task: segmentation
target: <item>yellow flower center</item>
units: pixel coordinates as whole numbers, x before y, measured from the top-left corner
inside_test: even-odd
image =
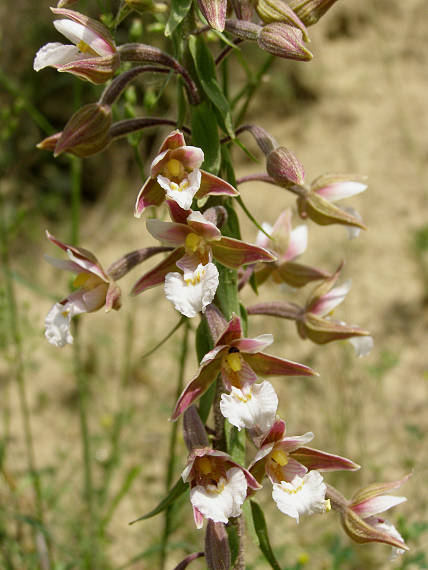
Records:
[[[98,56],[97,52],[92,49],[87,43],[82,40],[76,46],[80,52],[84,53],[88,53],[92,55]]]
[[[288,456],[286,452],[284,450],[280,449],[275,449],[270,453],[270,458],[276,463],[283,467],[283,466],[287,465],[288,461]]]
[[[185,242],[185,249],[188,251],[193,253],[197,251],[200,247],[202,241],[203,241],[201,237],[194,233],[191,233],[187,235]]]
[[[198,467],[201,473],[205,475],[211,473],[212,469],[211,460],[207,457],[200,457],[198,461]]]
[[[87,272],[83,272],[78,274],[74,280],[73,285],[76,288],[82,288],[86,290],[90,290],[98,286],[102,282],[99,277],[91,273]]]
[[[227,355],[225,360],[228,365],[229,365],[233,372],[238,372],[241,370],[242,366],[241,355],[237,352],[232,352]]]
[[[165,173],[168,178],[173,178],[180,179],[184,177],[185,171],[183,164],[178,160],[176,159],[170,159],[167,163],[165,169]]]

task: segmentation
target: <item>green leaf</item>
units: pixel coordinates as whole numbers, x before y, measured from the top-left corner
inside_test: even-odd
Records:
[[[239,548],[240,540],[238,535],[237,526],[230,524],[226,526],[226,531],[227,531],[230,550],[231,556],[231,567],[234,567],[234,565],[239,553]]]
[[[202,319],[196,331],[196,350],[199,363],[205,355],[213,348],[213,343],[206,319]],[[201,397],[199,403],[198,411],[202,422],[205,423],[208,417],[216,392],[216,382],[213,382],[206,392]]]
[[[129,523],[129,524],[133,524],[139,521],[148,519],[158,514],[164,510],[170,505],[174,503],[182,494],[188,490],[189,486],[188,484],[183,482],[180,476],[180,478],[174,486],[169,492],[167,496],[153,509],[148,513],[140,517]]]
[[[189,49],[192,56],[197,74],[203,89],[207,96],[219,112],[220,123],[223,129],[230,136],[234,139],[234,132],[230,107],[229,103],[222,90],[217,80],[216,73],[215,63],[211,53],[206,45],[204,39],[200,36],[191,36],[189,39]]]
[[[141,470],[141,466],[135,466],[130,468],[126,474],[121,486],[113,498],[113,499],[104,518],[103,519],[100,526],[104,529],[107,525],[111,519],[116,509],[121,501],[129,490],[135,478],[140,474]]]
[[[265,518],[261,507],[254,501],[250,501],[251,507],[251,511],[255,529],[258,539],[260,549],[273,570],[281,570],[281,567],[276,559],[270,544]]]
[[[165,36],[170,37],[176,28],[184,19],[187,15],[191,6],[193,0],[171,0],[170,14],[166,25],[165,32]]]
[[[225,430],[227,446],[227,452],[232,456],[233,460],[240,464],[245,464],[246,462],[245,452],[246,436],[245,430],[238,431],[236,427],[231,425],[228,421],[225,421]]]
[[[193,145],[201,148],[204,152],[204,157],[203,168],[216,175],[219,171],[221,158],[220,145],[217,122],[212,105],[205,101],[199,105],[192,107],[191,125],[192,129],[192,139]]]

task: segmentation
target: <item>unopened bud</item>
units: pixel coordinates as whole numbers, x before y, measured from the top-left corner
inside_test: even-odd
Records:
[[[284,0],[258,0],[256,10],[262,21],[266,23],[281,22],[294,26],[302,31],[305,41],[308,41],[308,37],[306,28],[304,24],[297,15]]]
[[[347,535],[353,540],[358,543],[363,543],[376,542],[388,544],[403,551],[408,549],[407,545],[402,541],[388,533],[383,531],[368,523],[355,513],[352,508],[347,507],[341,516],[342,525]]]
[[[211,28],[221,32],[225,29],[225,25],[227,6],[227,0],[198,0],[198,4],[201,11],[203,15],[206,19]]]
[[[302,218],[308,217],[318,224],[321,225],[329,225],[337,223],[343,225],[366,229],[365,225],[357,218],[344,210],[338,207],[315,192],[311,191],[304,196],[299,197],[297,205],[299,213]]]
[[[280,22],[276,22],[263,27],[258,36],[258,44],[260,48],[278,57],[300,61],[309,61],[313,58],[313,54],[303,45],[303,35],[300,29],[294,27]]]
[[[274,179],[276,183],[287,188],[290,188],[296,186],[302,187],[304,183],[305,172],[303,166],[296,156],[290,151],[284,147],[277,147],[269,153],[267,157],[266,168],[269,175]]]
[[[210,518],[208,521],[205,538],[205,555],[207,568],[210,570],[229,570],[231,563],[231,556],[227,533],[224,524],[220,522],[214,522]]]
[[[64,8],[76,2],[78,0],[59,0],[57,4],[57,8]]]
[[[290,0],[289,5],[294,11],[300,19],[307,27],[315,24],[337,0]]]
[[[44,139],[39,143],[35,146],[38,146],[36,147],[42,150],[46,150],[54,152],[58,141],[62,134],[62,132],[58,132]]]
[[[259,25],[245,20],[235,19],[227,19],[225,23],[225,29],[229,32],[233,34],[240,39],[252,41],[257,41],[260,32],[263,27]]]
[[[110,141],[109,131],[112,119],[111,110],[109,107],[101,105],[97,103],[93,103],[84,106],[77,111],[71,118],[66,125],[59,138],[55,147],[54,156],[57,156],[65,152],[70,152],[80,157],[85,157],[96,153],[107,147]]]

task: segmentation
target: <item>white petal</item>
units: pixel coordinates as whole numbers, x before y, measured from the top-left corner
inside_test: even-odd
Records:
[[[361,231],[361,229],[357,227],[353,226],[345,226],[348,234],[348,239],[353,240],[351,239],[356,239],[359,235]],[[362,217],[356,209],[352,207],[343,207],[342,209],[346,212],[350,214],[355,217],[358,221],[362,222]]]
[[[280,483],[273,483],[273,489],[272,496],[280,511],[296,519],[297,524],[299,521],[299,517],[305,514],[324,513],[328,508],[329,503],[325,500],[326,486],[321,475],[318,471],[311,471],[302,478],[298,476],[294,477],[291,483],[284,481]]]
[[[59,20],[55,20],[53,24],[57,30],[76,45],[83,41],[87,45],[92,45],[100,38],[93,31],[81,24],[72,20],[66,19],[61,19]]]
[[[300,225],[291,231],[289,244],[285,256],[285,260],[290,260],[294,259],[304,253],[307,247],[308,237],[308,231],[306,225]]]
[[[256,237],[256,245],[260,246],[261,247],[269,249],[269,245],[270,243],[272,247],[273,241],[267,237],[264,233],[259,230]],[[262,222],[261,226],[266,233],[270,235],[272,235],[273,227],[272,225],[266,222]]]
[[[57,68],[74,61],[82,59],[81,54],[77,48],[73,45],[66,45],[59,43],[48,43],[40,48],[36,54],[33,64],[33,70],[38,71],[48,66],[51,66]]]
[[[351,280],[349,279],[341,285],[332,289],[318,300],[315,311],[317,315],[323,316],[327,315],[337,307],[343,301],[350,290],[351,286]]]
[[[167,197],[174,201],[183,209],[188,210],[191,206],[193,198],[199,189],[201,181],[201,173],[199,169],[195,169],[178,184],[171,181],[166,177],[162,175],[157,175],[157,181],[159,184],[166,192]]]
[[[403,538],[397,530],[394,525],[387,520],[385,520],[381,523],[377,522],[374,526],[378,529],[388,534],[394,538],[403,542],[405,542]],[[391,553],[390,560],[394,560],[400,555],[404,554],[406,551],[402,549],[396,547],[392,547],[392,551]]]
[[[184,274],[173,272],[167,274],[165,278],[165,284],[164,288],[167,299],[173,303],[175,308],[184,315],[188,317],[194,317],[200,312],[204,312],[206,306],[211,303],[215,295],[219,280],[219,275],[216,267],[212,262],[205,265],[199,264],[195,271]]]
[[[348,340],[354,348],[357,357],[362,357],[368,355],[371,351],[374,345],[373,337],[369,336],[364,336],[362,337],[353,337]]]
[[[207,487],[199,485],[191,489],[190,494],[190,499],[193,506],[197,508],[204,517],[211,519],[215,522],[220,522],[227,523],[229,518],[241,515],[241,506],[246,498],[247,488],[247,482],[244,474],[242,470],[238,468],[231,468],[226,473],[226,479],[222,478],[217,485],[208,485]]]
[[[223,416],[227,418],[231,424],[238,428],[255,429],[259,432],[263,433],[269,430],[274,422],[278,405],[278,398],[273,386],[267,381],[257,384],[253,384],[242,391],[232,386],[232,390],[230,394],[222,394],[221,398],[220,407]]]
[[[84,312],[78,306],[73,303],[68,302],[64,304],[57,303],[51,308],[45,319],[45,336],[50,343],[57,347],[63,347],[67,344],[73,344],[73,338],[70,332],[70,328],[71,318],[75,315]]]

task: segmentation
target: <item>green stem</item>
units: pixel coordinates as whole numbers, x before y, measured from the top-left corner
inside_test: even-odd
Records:
[[[167,472],[165,482],[165,489],[168,492],[172,484],[175,471],[176,459],[176,451],[178,428],[178,422],[173,422],[171,428],[169,447],[167,461]],[[175,402],[178,398],[183,390],[185,367],[188,353],[188,340],[190,328],[189,320],[186,319],[184,329],[180,356],[178,378]],[[165,510],[164,525],[160,553],[160,570],[164,570],[166,561],[166,555],[168,539],[171,532],[171,519],[173,504]]]
[[[32,432],[26,384],[21,334],[19,328],[19,317],[10,265],[8,249],[8,240],[3,197],[0,192],[0,239],[1,257],[5,283],[5,294],[9,315],[9,325],[13,348],[13,355],[14,375],[18,389],[19,405],[23,424],[28,468],[31,478],[35,498],[36,514],[47,544],[49,560],[52,564],[52,559],[50,538],[45,526],[44,517],[42,488],[39,474],[36,465]]]

